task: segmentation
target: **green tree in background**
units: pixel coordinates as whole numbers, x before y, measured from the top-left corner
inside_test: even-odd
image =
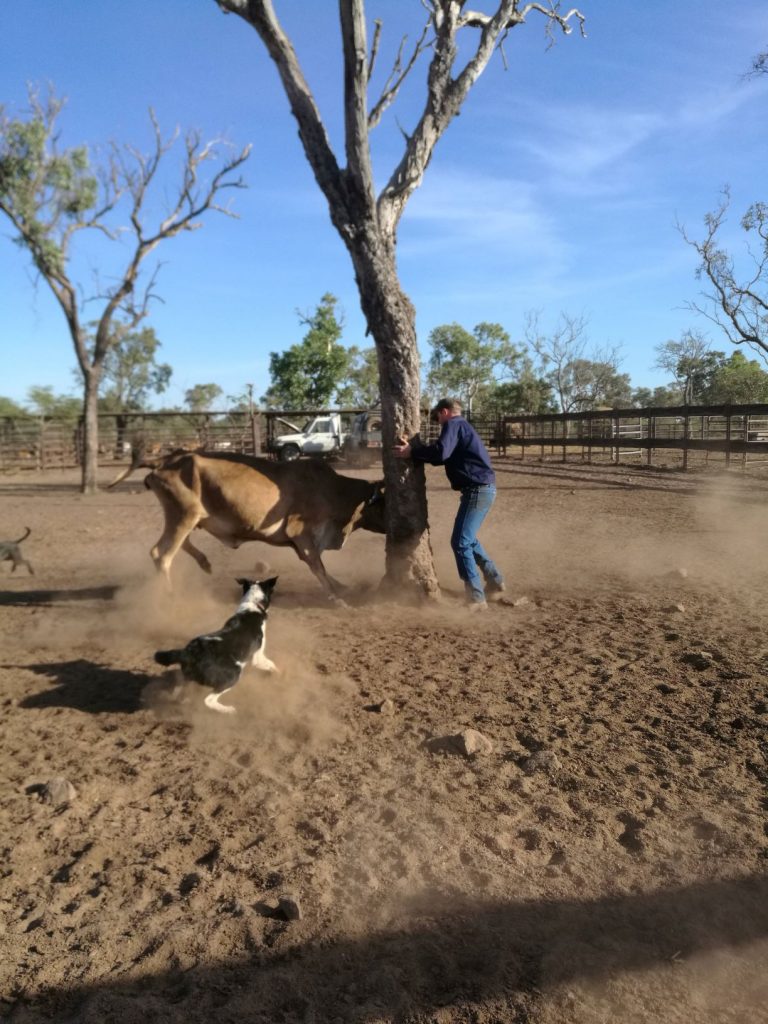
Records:
[[[69,395],[56,395],[51,385],[45,386],[31,386],[27,392],[27,402],[34,415],[41,417],[77,420],[82,412],[82,403],[79,398]]]
[[[536,415],[554,412],[558,409],[551,384],[538,373],[528,353],[523,353],[513,379],[509,381],[498,383],[491,387],[483,397],[481,415],[494,416],[504,414]]]
[[[124,453],[129,429],[130,415],[145,409],[151,391],[159,395],[166,390],[172,374],[172,369],[169,364],[157,364],[156,354],[160,344],[153,329],[148,327],[141,330],[119,331],[116,339],[109,346],[103,362],[99,407],[101,411],[115,414],[116,439],[115,453],[118,458]],[[92,349],[93,341],[87,346]]]
[[[30,255],[33,265],[52,292],[63,313],[84,383],[84,447],[82,492],[95,493],[98,449],[98,398],[106,358],[111,346],[137,327],[146,314],[157,275],[156,268],[143,291],[139,286],[140,272],[147,257],[165,240],[200,226],[200,217],[209,210],[231,213],[216,200],[223,189],[242,187],[243,182],[230,174],[248,158],[249,148],[224,161],[205,183],[203,179],[206,165],[220,155],[217,144],[203,143],[195,133],[187,133],[181,180],[164,209],[153,217],[146,215],[160,164],[177,139],[178,131],[164,140],[154,115],[150,110],[155,147],[146,155],[134,147],[112,145],[108,162],[94,167],[86,145],[60,150],[58,120],[64,104],[51,93],[45,102],[30,88],[29,109],[24,117],[12,117],[0,106],[0,210],[14,226],[16,244]],[[97,283],[95,296],[83,297],[71,273],[72,242],[89,228],[121,244],[122,269],[111,275],[111,284]],[[89,333],[82,321],[83,302],[97,300],[103,305],[90,346]]]
[[[468,416],[472,417],[476,402],[505,378],[511,375],[522,354],[512,343],[508,334],[499,324],[483,322],[475,326],[471,333],[457,323],[438,326],[431,331],[428,340],[432,353],[429,359],[426,386],[431,395],[438,397],[452,396],[461,399]]]
[[[21,418],[29,415],[29,411],[11,399],[5,396],[0,396],[0,417]]]
[[[351,346],[348,350],[348,363],[345,377],[337,391],[336,399],[339,405],[354,408],[366,408],[378,405],[380,401],[380,386],[377,353],[374,346],[362,350],[355,346]]]
[[[349,363],[349,352],[340,343],[343,323],[336,316],[336,298],[327,292],[322,297],[314,313],[310,315],[299,315],[300,322],[309,328],[302,341],[281,353],[270,352],[270,383],[268,393],[261,398],[270,407],[280,409],[315,409],[327,406],[347,374]]]
[[[185,391],[184,397],[184,401],[186,405],[191,412],[209,411],[215,403],[223,394],[223,389],[218,385],[214,383],[207,383],[205,384],[198,384]]]
[[[619,407],[630,403],[632,390],[629,375],[619,373],[618,349],[589,348],[586,332],[587,322],[585,316],[575,316],[561,312],[553,328],[548,332],[541,330],[539,313],[535,311],[527,315],[525,335],[529,347],[539,358],[544,379],[551,385],[562,413],[586,411],[601,406]]]
[[[702,401],[702,394],[709,376],[716,365],[716,359],[711,351],[708,339],[698,332],[686,330],[678,340],[671,339],[656,346],[656,360],[654,366],[667,372],[672,376],[680,392],[680,397],[685,405]]]
[[[106,412],[133,412],[145,409],[150,393],[161,394],[167,389],[173,371],[169,364],[156,362],[156,358],[160,343],[153,328],[148,327],[137,331],[127,331],[111,343],[104,359],[100,408]]]
[[[635,408],[655,408],[675,406],[680,405],[682,401],[682,394],[680,388],[676,386],[658,386],[653,388],[647,387],[639,387],[634,389],[632,393],[631,406]]]
[[[749,360],[741,350],[732,351],[728,359],[723,352],[712,352],[713,365],[704,382],[698,400],[706,404],[748,404],[768,402],[768,374],[763,368],[758,360]]]

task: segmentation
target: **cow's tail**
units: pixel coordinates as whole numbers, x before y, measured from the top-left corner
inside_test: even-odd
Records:
[[[166,667],[172,666],[180,663],[182,654],[182,651],[178,649],[172,650],[164,650],[155,652],[154,659],[157,663]]]
[[[25,532],[19,539],[13,542],[15,544],[19,544],[26,540],[31,533],[31,528],[26,527]]]

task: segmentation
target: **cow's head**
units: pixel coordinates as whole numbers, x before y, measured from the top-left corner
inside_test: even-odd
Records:
[[[386,529],[384,514],[385,510],[385,492],[384,479],[371,483],[371,493],[363,505],[357,526],[374,532],[385,533]]]

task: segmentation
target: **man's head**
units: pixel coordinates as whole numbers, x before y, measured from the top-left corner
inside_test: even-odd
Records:
[[[442,424],[445,420],[462,414],[462,405],[457,399],[447,398],[443,398],[433,407],[430,413],[430,420],[434,423]]]

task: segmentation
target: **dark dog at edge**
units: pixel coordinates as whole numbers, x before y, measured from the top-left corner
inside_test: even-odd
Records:
[[[30,575],[34,575],[34,571],[30,562],[22,557],[20,548],[20,544],[30,535],[31,530],[28,526],[24,535],[15,541],[10,541],[0,542],[0,561],[13,561],[11,572],[15,572],[16,568],[20,565],[25,565]]]
[[[260,582],[244,579],[236,580],[243,587],[243,597],[236,611],[218,631],[193,638],[184,648],[156,652],[154,656],[156,662],[164,666],[180,665],[182,678],[210,688],[214,691],[206,696],[204,702],[207,707],[222,713],[235,713],[235,707],[219,704],[219,698],[234,687],[239,680],[249,660],[253,666],[263,671],[274,672],[277,668],[264,654],[265,633],[267,612],[277,577]]]

